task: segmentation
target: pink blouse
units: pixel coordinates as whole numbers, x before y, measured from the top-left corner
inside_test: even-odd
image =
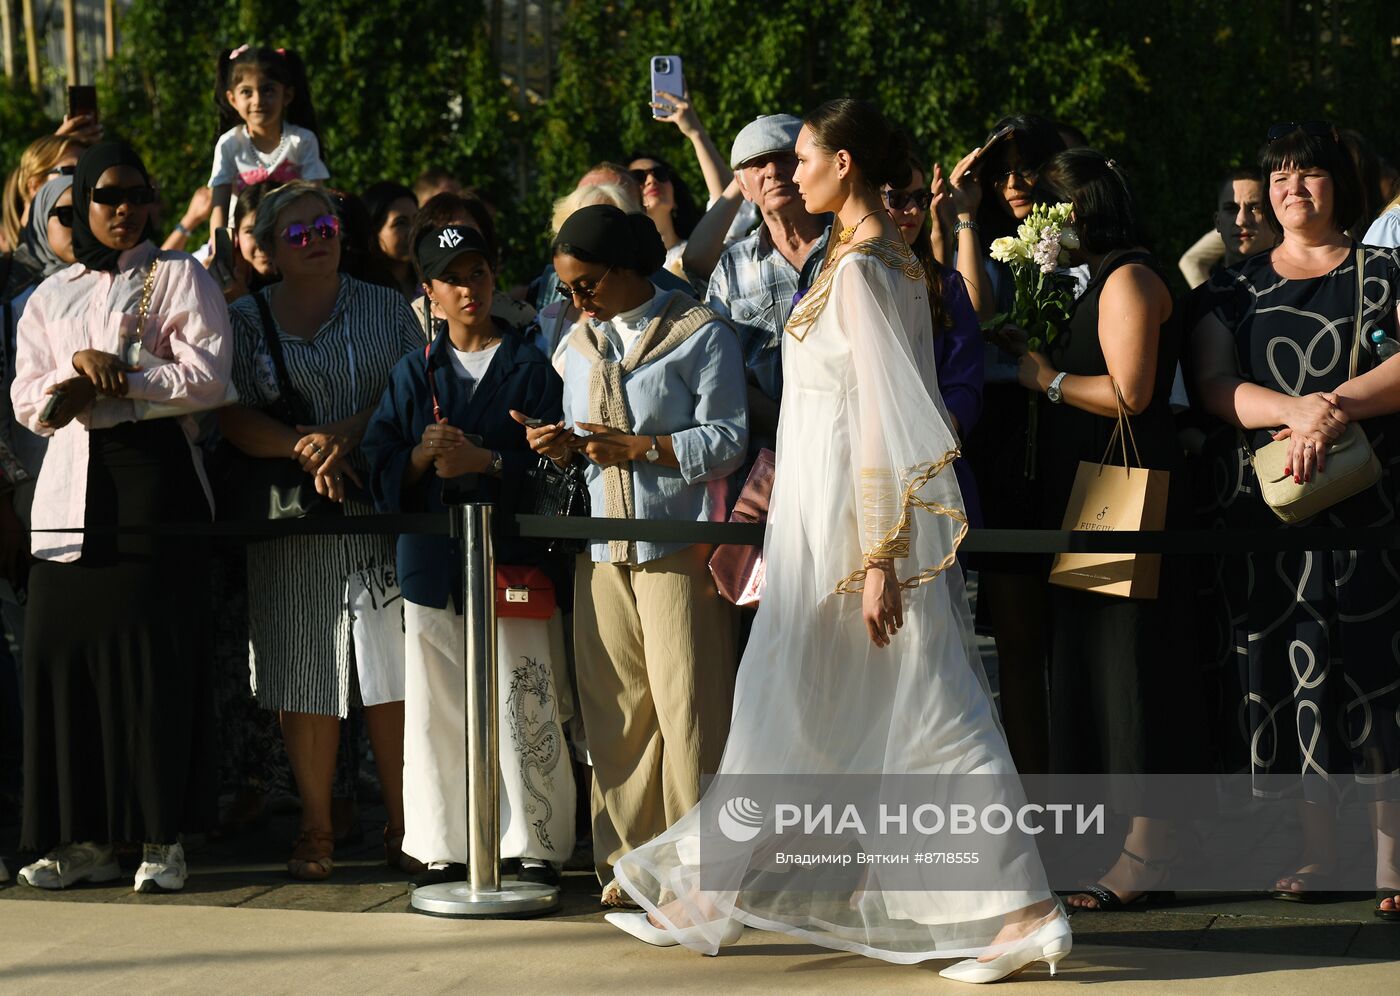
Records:
[[[125,422],[172,415],[180,418],[197,472],[204,479],[201,461],[193,445],[198,430],[190,414],[228,404],[233,345],[225,301],[214,279],[186,252],[159,251],[148,241],[122,254],[116,272],[95,271],[78,263],[49,277],[34,292],[17,327],[16,374],[11,393],[16,419],[35,433],[51,437],[33,498],[32,551],[37,558],[63,562],[78,560],[82,550],[82,533],[41,531],[83,526],[85,519],[90,429],[106,428]],[[140,335],[147,357],[139,371],[127,375],[128,395],[124,398],[98,398],[90,409],[57,431],[41,425],[38,418],[48,400],[47,388],[78,375],[71,362],[75,353],[88,348],[123,356],[123,335],[134,329],[145,278],[156,256],[159,260],[146,324]]]

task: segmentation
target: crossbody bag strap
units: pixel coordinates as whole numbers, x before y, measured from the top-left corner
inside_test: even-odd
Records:
[[[269,304],[262,293],[253,293],[253,297],[260,315],[265,345],[273,364],[279,396],[286,405],[297,414],[297,419],[310,418],[310,414],[300,394],[292,384],[286,367],[279,337]]]
[[[1364,246],[1358,242],[1355,255],[1356,285],[1355,317],[1353,322],[1354,340],[1349,370],[1349,379],[1354,379],[1358,373],[1360,357],[1365,346],[1364,339],[1363,317],[1365,308],[1364,287]]]

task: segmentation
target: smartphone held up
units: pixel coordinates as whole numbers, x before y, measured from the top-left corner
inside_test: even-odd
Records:
[[[661,107],[653,106],[653,117],[659,119],[664,118],[674,111],[674,107],[668,101],[664,95],[668,94],[680,97],[686,94],[681,56],[675,55],[658,55],[650,58],[651,86],[651,103]]]

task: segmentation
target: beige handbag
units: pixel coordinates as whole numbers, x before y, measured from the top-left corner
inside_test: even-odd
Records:
[[[1307,519],[1374,485],[1380,478],[1381,466],[1362,427],[1351,422],[1339,438],[1327,448],[1325,471],[1316,472],[1312,480],[1298,484],[1285,470],[1290,460],[1291,442],[1287,439],[1274,441],[1252,453],[1252,462],[1263,500],[1281,521],[1291,523]],[[1357,295],[1355,318],[1353,324],[1354,340],[1349,369],[1349,379],[1356,378],[1365,333],[1362,327],[1364,267],[1363,247],[1358,244],[1356,253]]]

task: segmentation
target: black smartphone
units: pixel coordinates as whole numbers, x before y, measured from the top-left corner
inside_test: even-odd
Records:
[[[214,231],[214,243],[213,258],[210,269],[211,274],[218,282],[221,288],[226,289],[231,285],[234,279],[233,245],[229,228],[220,227]]]
[[[47,424],[53,424],[61,407],[67,399],[67,391],[61,388],[52,393],[40,414],[40,421]]]
[[[67,87],[68,116],[74,118],[86,115],[96,121],[98,117],[97,98],[96,86],[87,85],[71,85]]]
[[[997,146],[1014,134],[1015,129],[1011,126],[1005,126],[994,133],[987,141],[976,156],[968,166],[969,171],[976,169]]]
[[[541,427],[544,423],[543,419],[532,417],[531,418],[527,418],[523,424],[527,427],[532,428],[536,428]]]

